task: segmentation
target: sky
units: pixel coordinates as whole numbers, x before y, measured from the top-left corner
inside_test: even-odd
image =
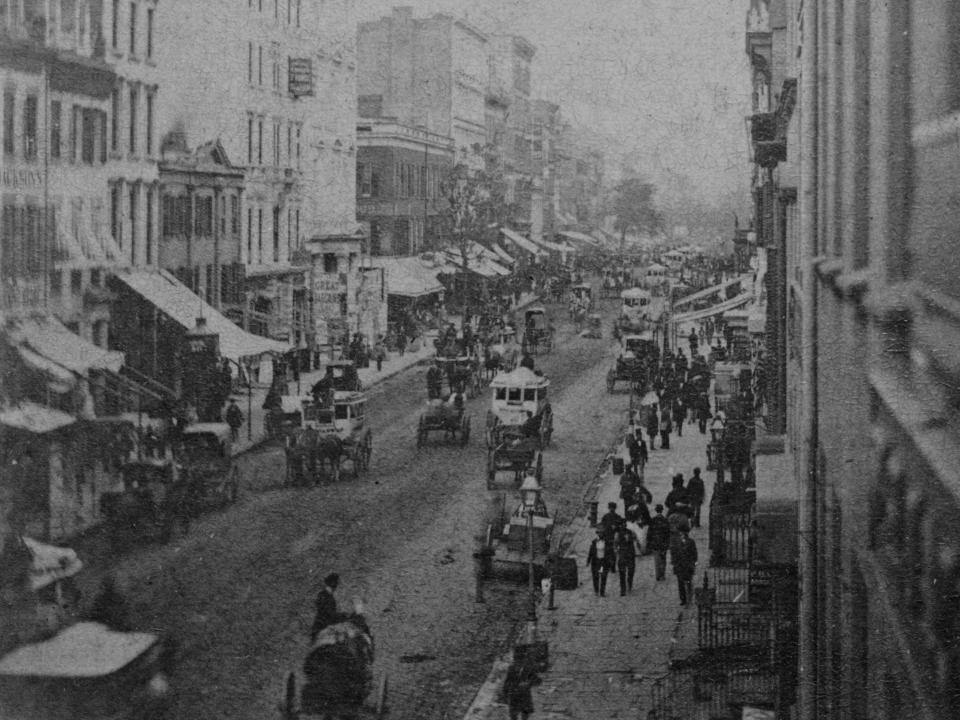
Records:
[[[638,172],[658,185],[662,197],[675,202],[691,195],[709,202],[737,197],[745,206],[749,187],[748,143],[745,118],[750,112],[750,73],[745,49],[745,20],[749,0],[406,0],[354,0],[360,22],[388,15],[394,5],[411,6],[417,18],[441,11],[464,17],[486,31],[499,25],[527,38],[537,47],[532,76],[533,96],[559,103],[565,117],[573,123],[602,132],[608,139],[608,167],[619,168],[619,156],[630,152]]]

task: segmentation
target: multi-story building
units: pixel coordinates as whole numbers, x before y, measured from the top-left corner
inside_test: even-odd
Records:
[[[564,122],[560,131],[557,143],[555,169],[559,207],[558,215],[568,227],[577,226],[588,228],[601,226],[603,214],[603,189],[605,165],[605,158],[598,139],[585,130]]]
[[[357,129],[357,220],[369,224],[370,254],[405,256],[436,249],[442,237],[442,213],[448,204],[443,192],[444,183],[453,169],[454,151],[452,138],[407,126],[388,118],[368,118],[360,117]]]
[[[106,136],[109,157],[113,162],[109,193],[109,215],[111,235],[129,266],[140,268],[155,267],[157,262],[160,196],[158,171],[159,141],[157,134],[157,115],[159,100],[159,52],[157,20],[158,0],[96,0],[91,4],[103,51],[103,59],[116,72],[116,81],[110,97],[110,121]]]
[[[509,34],[490,35],[489,52],[489,82],[486,101],[488,126],[487,137],[490,146],[488,164],[493,165],[492,169],[503,173],[505,184],[505,201],[513,209],[511,223],[518,230],[530,232],[532,224],[532,209],[534,189],[534,167],[531,161],[531,151],[534,140],[534,120],[531,97],[531,65],[537,49],[523,37]]]
[[[550,242],[558,230],[559,190],[556,173],[558,161],[557,146],[562,123],[559,105],[543,100],[535,100],[532,105],[531,133],[532,137],[530,150],[532,186],[531,207],[531,237],[535,240],[545,239]]]
[[[324,319],[316,316],[309,289],[309,254],[296,252],[311,238],[338,240],[356,235],[355,190],[356,59],[352,5],[348,2],[303,2],[299,0],[249,0],[242,4],[226,0],[162,2],[157,19],[165,38],[177,39],[158,48],[165,89],[158,115],[160,135],[179,134],[190,148],[218,141],[232,163],[244,169],[244,188],[240,218],[247,299],[246,322],[279,339],[310,345]]]
[[[426,18],[414,18],[410,7],[394,8],[391,16],[360,24],[357,31],[358,74],[357,84],[362,116],[367,117],[391,117],[405,125],[424,128],[430,132],[453,139],[456,163],[464,163],[473,168],[483,167],[482,150],[486,143],[486,128],[484,102],[488,73],[488,40],[485,34],[464,20],[442,13]]]

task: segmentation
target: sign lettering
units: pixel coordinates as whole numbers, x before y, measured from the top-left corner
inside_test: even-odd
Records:
[[[28,168],[3,168],[0,172],[0,184],[5,187],[12,188],[38,189],[42,187],[44,178],[42,171]]]
[[[288,58],[288,91],[295,98],[314,95],[314,84],[311,58]]]

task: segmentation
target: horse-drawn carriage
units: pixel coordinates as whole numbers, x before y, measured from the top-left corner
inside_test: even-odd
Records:
[[[545,307],[538,305],[526,309],[524,313],[524,332],[522,342],[522,351],[527,354],[536,355],[541,352],[548,353],[553,349],[554,329],[548,317]]]
[[[621,301],[621,309],[615,324],[615,332],[618,337],[625,333],[637,333],[651,329],[653,324],[659,320],[659,309],[653,308],[651,292],[640,288],[627,288],[620,293]]]
[[[239,494],[240,480],[239,468],[233,463],[231,434],[230,427],[224,423],[197,423],[189,426],[182,431],[178,449],[178,459],[187,476],[195,506],[215,504],[220,506],[235,502]]]
[[[622,350],[616,361],[616,366],[608,371],[606,379],[607,391],[613,393],[617,381],[626,381],[633,385],[643,383],[651,362],[657,355],[657,346],[650,331],[636,334],[625,335],[621,336]]]
[[[338,360],[328,362],[325,367],[325,375],[312,387],[311,392],[316,395],[331,391],[339,391],[362,392],[363,388],[356,366],[352,360]]]
[[[160,459],[148,458],[124,464],[120,470],[124,488],[117,492],[106,492],[101,495],[101,509],[106,519],[106,526],[112,544],[117,548],[129,545],[132,541],[156,539],[164,543],[171,539],[178,525],[184,533],[188,530],[193,510],[190,485],[182,469],[170,457]]]
[[[487,349],[484,362],[484,373],[487,380],[491,379],[499,372],[511,372],[517,365],[520,352],[520,346],[516,341],[516,330],[511,326],[502,327],[498,325],[490,329],[487,334]]]
[[[443,431],[446,437],[456,441],[458,432],[461,446],[465,446],[469,442],[470,432],[470,417],[465,415],[464,403],[455,399],[459,396],[455,394],[446,402],[440,399],[428,400],[426,409],[419,419],[417,431],[417,448],[422,447],[431,431]]]
[[[435,365],[439,369],[441,381],[446,378],[448,395],[459,392],[464,392],[468,398],[476,397],[482,386],[482,375],[480,358],[473,356],[458,356],[454,357],[442,356],[436,356]]]
[[[321,630],[311,644],[301,670],[287,673],[284,684],[284,693],[280,707],[283,720],[297,720],[315,717],[319,720],[347,719],[358,720],[362,718],[379,719],[386,715],[387,681],[385,674],[376,683],[373,671],[374,645],[372,634],[362,612],[362,607],[356,612]]]
[[[302,398],[304,427],[291,429],[287,436],[285,446],[287,484],[316,484],[328,466],[333,481],[339,480],[342,463],[350,460],[355,478],[368,469],[372,450],[372,432],[365,424],[365,410],[366,398],[363,393],[348,391],[334,391],[331,405],[319,404],[308,398]]]
[[[542,450],[549,444],[553,429],[552,408],[547,398],[548,379],[524,367],[520,367],[511,372],[498,374],[491,383],[492,393],[491,409],[487,416],[486,440],[488,451],[488,485],[494,482],[497,472],[507,470],[513,472],[515,481],[528,468],[535,468],[539,477],[542,472]]]
[[[589,310],[593,304],[593,290],[591,285],[583,283],[570,286],[571,304],[577,306],[581,307],[585,310]]]

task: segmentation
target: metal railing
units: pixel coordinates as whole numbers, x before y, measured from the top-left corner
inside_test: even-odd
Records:
[[[753,507],[742,503],[720,504],[711,502],[709,509],[709,535],[710,565],[715,566],[748,566],[752,556],[753,532]]]

